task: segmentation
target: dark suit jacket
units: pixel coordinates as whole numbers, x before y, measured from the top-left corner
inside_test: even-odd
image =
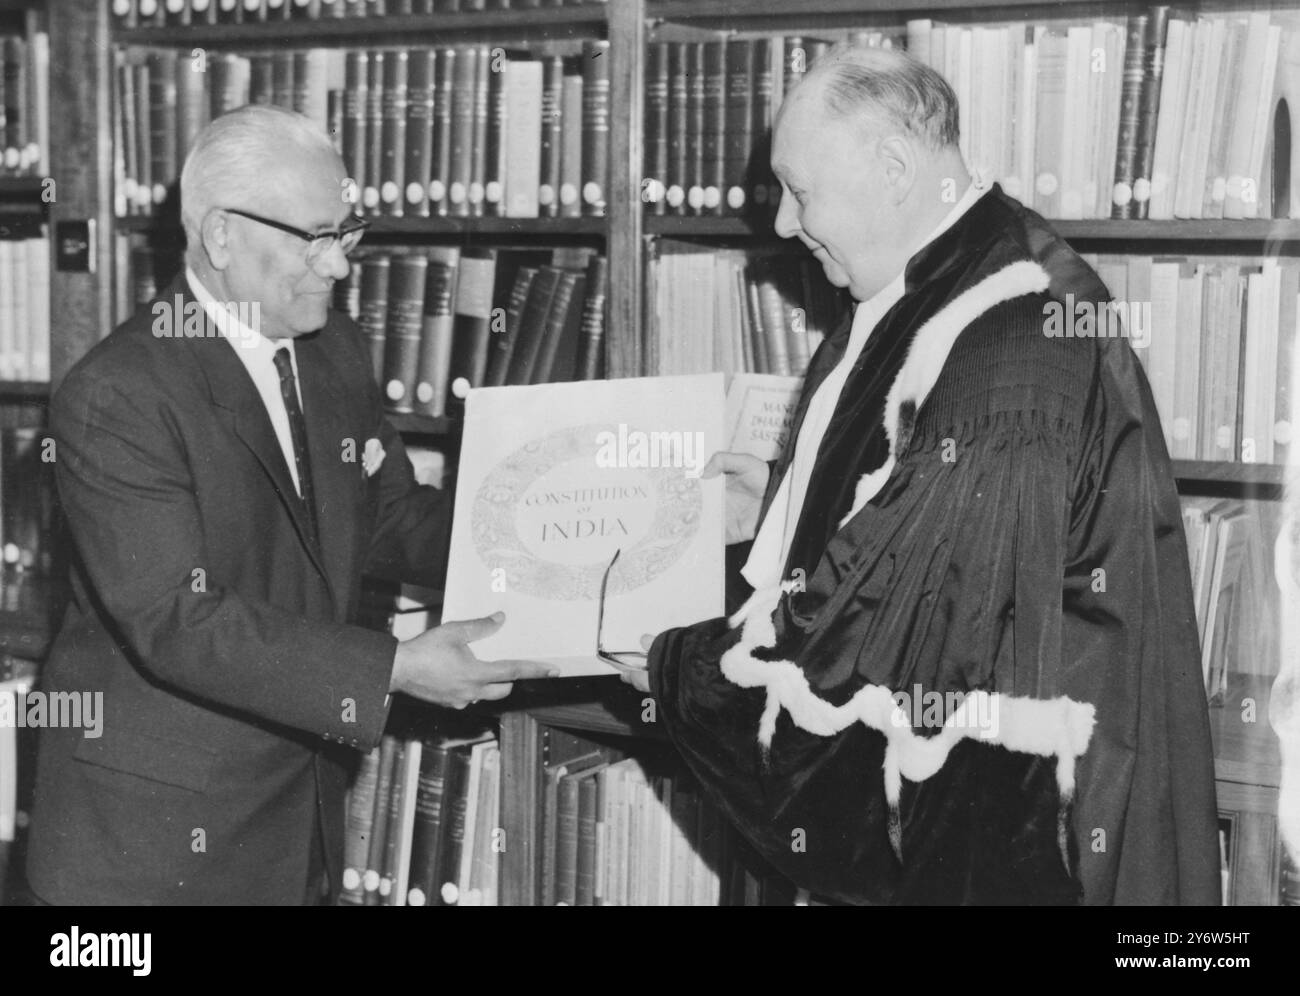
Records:
[[[265,407],[232,344],[220,338],[159,337],[151,308],[120,326],[73,369],[52,401],[51,414],[59,492],[76,546],[72,600],[43,675],[46,690],[103,692],[103,736],[89,739],[76,729],[42,731],[28,866],[36,894],[53,903],[299,903],[303,899],[313,826],[318,813],[333,885],[338,888],[348,768],[382,736],[396,640],[353,625],[362,571],[441,585],[451,517],[448,495],[416,484],[400,438],[385,420],[362,335],[353,322],[333,312],[325,328],[295,344],[317,503],[321,542],[312,539]],[[372,477],[362,470],[366,440],[380,439],[387,456]],[[182,276],[159,298],[193,300]]]

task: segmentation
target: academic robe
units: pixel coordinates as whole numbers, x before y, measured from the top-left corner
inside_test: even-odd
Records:
[[[1097,276],[1042,220],[994,187],[906,265],[904,296],[883,316],[854,365],[821,444],[780,587],[754,593],[738,614],[659,634],[648,663],[660,720],[687,763],[745,836],[793,883],[829,897],[860,903],[975,904],[1031,903],[1218,904],[1219,876],[1213,761],[1179,500],[1148,383],[1127,338],[1098,336],[1063,307],[1108,296]],[[808,399],[845,352],[847,321],[814,355],[786,449],[773,468],[763,513],[788,469]]]

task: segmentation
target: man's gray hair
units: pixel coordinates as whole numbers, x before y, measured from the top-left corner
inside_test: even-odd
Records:
[[[828,113],[841,118],[882,118],[927,142],[935,150],[957,147],[959,140],[958,100],[952,88],[939,72],[912,56],[898,50],[858,46],[841,43],[832,48],[810,68],[809,77],[821,81],[823,104]]]
[[[310,118],[288,109],[271,105],[245,105],[216,118],[198,133],[186,158],[180,179],[181,215],[190,253],[196,251],[201,244],[200,226],[210,210],[220,206],[254,210],[273,183],[274,172],[292,161],[292,153],[300,151],[309,156],[336,154],[331,140]]]

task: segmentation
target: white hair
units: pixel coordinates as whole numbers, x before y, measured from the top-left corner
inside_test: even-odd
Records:
[[[180,179],[181,215],[189,252],[196,252],[201,244],[201,226],[209,211],[218,207],[254,208],[263,199],[273,173],[300,154],[304,156],[336,155],[330,138],[310,118],[288,109],[271,105],[245,105],[216,118],[198,133],[186,158]]]

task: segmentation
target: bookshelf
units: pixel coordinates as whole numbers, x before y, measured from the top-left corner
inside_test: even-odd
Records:
[[[112,51],[127,46],[189,50],[209,46],[252,51],[282,48],[548,42],[592,38],[610,42],[609,209],[604,217],[521,219],[490,217],[375,218],[366,243],[476,244],[562,240],[601,247],[608,258],[606,376],[636,376],[646,370],[644,273],[656,239],[674,238],[710,245],[778,246],[769,224],[746,217],[671,216],[646,213],[641,201],[645,144],[647,45],[657,39],[812,33],[837,38],[853,27],[900,30],[909,18],[925,16],[955,24],[1102,16],[1119,21],[1149,5],[1130,1],[1048,3],[1043,0],[894,0],[803,0],[796,5],[770,0],[623,0],[560,7],[305,21],[124,27],[114,24],[108,0],[50,5],[51,67],[51,152],[59,197],[47,207],[52,234],[61,223],[90,221],[94,270],[53,273],[51,383],[0,383],[0,405],[43,403],[65,373],[112,325],[114,233],[157,231],[155,218],[114,216],[112,125],[114,86]],[[500,717],[503,770],[503,824],[512,843],[503,856],[502,901],[532,903],[538,896],[533,817],[545,758],[558,734],[611,738],[628,746],[660,739],[655,726],[639,721],[641,696],[611,677],[560,688],[522,685]],[[1235,815],[1243,902],[1276,897],[1276,834],[1269,830],[1277,794],[1276,744],[1264,725],[1248,736],[1221,712],[1213,718],[1221,808]],[[1086,252],[1300,256],[1300,220],[1136,220],[1082,219],[1056,222],[1059,231]],[[1183,460],[1174,463],[1181,489],[1191,494],[1278,499],[1288,474],[1282,465]],[[23,645],[42,655],[48,645],[48,593],[29,592],[18,597],[19,610],[0,609],[0,648]],[[393,424],[408,437],[455,446],[458,420],[399,414]],[[2,178],[0,202],[39,198],[36,178]],[[1258,9],[1264,4],[1222,2],[1203,5],[1208,12]]]

